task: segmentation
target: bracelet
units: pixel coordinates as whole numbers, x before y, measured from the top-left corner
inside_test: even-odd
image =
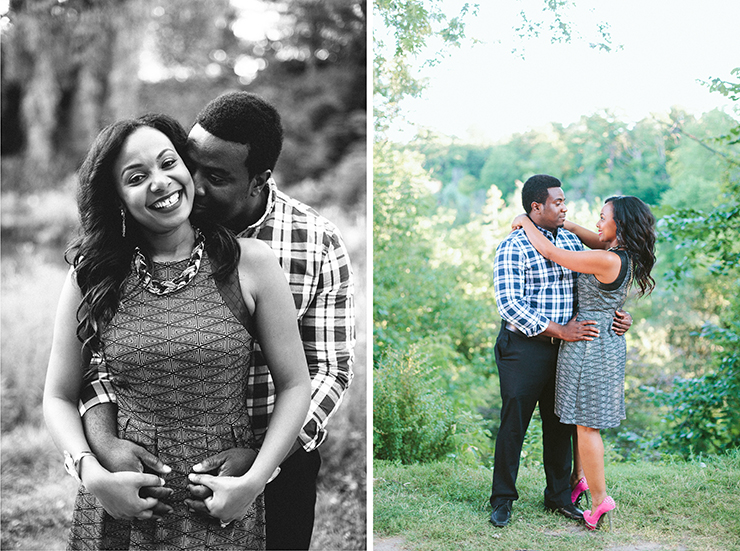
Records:
[[[66,472],[81,484],[81,460],[86,456],[96,457],[91,451],[87,450],[82,451],[75,456],[72,456],[66,449],[64,452],[64,465]]]

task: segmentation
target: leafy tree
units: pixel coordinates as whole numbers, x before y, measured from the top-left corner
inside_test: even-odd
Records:
[[[721,186],[716,176],[725,172],[726,159],[716,149],[726,149],[725,140],[718,141],[714,138],[727,135],[735,125],[731,116],[716,110],[705,114],[699,119],[680,113],[671,113],[669,127],[672,142],[677,142],[666,164],[666,170],[670,178],[670,192],[663,195],[662,204],[675,209],[690,208],[700,211],[709,211],[717,205],[722,196]]]
[[[664,218],[663,237],[670,243],[680,247],[685,258],[678,266],[674,273],[677,280],[691,276],[691,269],[705,265],[713,279],[713,287],[721,289],[726,306],[721,310],[718,323],[705,323],[703,334],[718,347],[714,362],[714,370],[700,377],[678,380],[671,391],[657,394],[658,401],[668,407],[671,427],[664,435],[664,442],[685,452],[689,450],[713,452],[740,447],[740,300],[736,292],[740,284],[740,246],[736,237],[740,234],[740,158],[734,148],[723,155],[726,167],[723,198],[719,205],[707,212],[701,212],[694,209],[682,209]],[[714,79],[712,88],[735,100],[740,99],[740,83]],[[736,123],[719,139],[729,146],[736,146],[740,135],[740,124]],[[740,75],[740,67],[731,71],[734,76]]]

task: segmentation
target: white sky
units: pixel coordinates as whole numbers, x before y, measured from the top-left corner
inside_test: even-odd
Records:
[[[424,69],[421,74],[431,81],[422,99],[407,101],[404,105],[407,121],[461,138],[493,141],[553,122],[569,124],[586,115],[608,109],[621,120],[634,122],[654,113],[668,113],[672,106],[679,106],[697,115],[717,107],[733,105],[723,96],[696,82],[716,77],[737,81],[729,73],[740,64],[740,0],[581,0],[573,12],[581,36],[569,44],[552,44],[545,38],[516,42],[513,36],[519,10],[528,6],[528,14],[538,14],[542,0],[478,0],[481,5],[477,18],[468,18],[466,35],[484,42],[476,45],[464,44],[435,67]],[[623,50],[607,53],[588,48],[588,41],[596,36],[596,24],[600,21],[609,22],[613,43],[623,45]],[[391,134],[392,139],[405,140],[413,137],[415,129],[397,127]],[[510,51],[517,45],[525,49],[525,60]],[[447,5],[460,6],[460,0],[445,0]]]

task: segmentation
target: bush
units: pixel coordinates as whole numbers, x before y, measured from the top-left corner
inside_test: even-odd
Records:
[[[375,458],[400,462],[405,464],[433,461],[460,454],[476,457],[480,445],[484,445],[490,440],[480,417],[469,412],[456,411],[452,399],[442,391],[434,387],[434,374],[437,368],[430,365],[428,358],[419,352],[418,347],[412,346],[408,352],[386,351],[375,370],[373,379],[374,435],[373,449]]]

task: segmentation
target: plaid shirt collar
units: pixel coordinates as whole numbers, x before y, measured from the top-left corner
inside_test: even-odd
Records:
[[[249,226],[243,231],[239,232],[238,237],[250,237],[264,224],[275,208],[277,188],[274,178],[270,177],[267,181],[268,196],[264,213],[256,222]]]

